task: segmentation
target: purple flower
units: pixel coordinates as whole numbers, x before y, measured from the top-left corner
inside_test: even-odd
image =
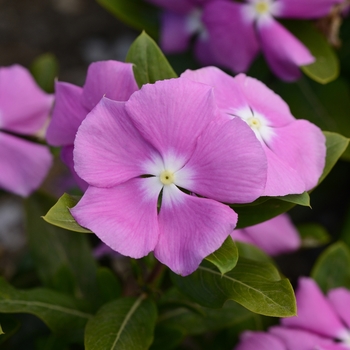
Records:
[[[324,296],[317,284],[311,278],[300,278],[296,295],[298,310],[298,316],[287,318],[281,320],[281,325],[270,328],[268,333],[258,332],[245,332],[241,339],[241,343],[234,349],[239,350],[267,349],[272,350],[307,350],[311,349],[328,350],[345,350],[350,348],[350,291],[344,288],[337,288],[330,290],[327,296]]]
[[[235,240],[255,245],[270,255],[276,255],[294,251],[300,247],[301,242],[299,234],[292,222],[287,214],[283,214],[259,224],[244,228],[234,230],[231,237]]]
[[[18,65],[0,68],[0,180],[0,188],[4,189],[24,197],[28,195],[38,188],[46,176],[51,166],[52,160],[51,154],[49,150],[46,146],[27,140],[26,137],[33,136],[43,128],[46,121],[53,102],[53,96],[45,93],[39,88],[30,74],[25,68]]]
[[[46,137],[49,144],[56,146],[63,146],[61,156],[65,164],[69,167],[77,182],[84,191],[87,187],[87,184],[77,176],[74,170],[73,157],[73,145],[76,133],[81,123],[89,112],[93,109],[103,96],[119,101],[126,101],[134,91],[138,90],[132,69],[132,64],[115,61],[103,61],[93,63],[89,66],[85,84],[82,88],[69,83],[61,82],[56,82],[55,87],[55,96],[56,100],[52,115],[52,119],[47,131]]]
[[[188,70],[181,76],[192,80],[204,83],[214,87],[214,93],[219,108],[230,118],[240,118],[248,124],[259,140],[266,154],[268,163],[268,176],[264,196],[281,196],[294,193],[301,193],[309,190],[316,186],[324,168],[326,155],[325,138],[320,129],[313,124],[305,120],[296,120],[292,115],[287,104],[276,94],[260,81],[242,74],[234,78],[214,67],[208,67],[193,71]]]
[[[211,87],[185,79],[179,78],[145,85],[131,96],[126,103],[118,102],[103,98],[82,123],[76,137],[74,154],[75,168],[79,176],[90,185],[78,205],[70,211],[79,224],[92,230],[102,241],[121,254],[137,258],[143,257],[153,250],[156,258],[180,275],[187,275],[194,271],[204,257],[217,250],[236,226],[237,214],[228,206],[222,203],[248,203],[259,197],[264,189],[266,178],[266,159],[262,148],[247,125],[238,118],[231,120],[223,118],[216,106]]]

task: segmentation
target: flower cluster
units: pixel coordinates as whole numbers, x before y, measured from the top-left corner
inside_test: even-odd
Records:
[[[298,310],[298,316],[287,318],[281,320],[281,325],[270,328],[267,333],[261,332],[244,332],[241,338],[241,342],[234,350],[251,350],[255,349],[270,350],[306,350],[310,349],[331,350],[345,350],[350,348],[350,291],[342,287],[333,289],[328,292],[327,296],[324,296],[316,283],[311,278],[300,278],[296,295]]]
[[[194,271],[205,257],[218,249],[235,228],[238,216],[227,204],[249,203],[263,195],[281,195],[304,192],[315,186],[323,170],[325,159],[325,140],[321,131],[309,122],[295,119],[284,102],[263,84],[243,75],[233,78],[214,68],[184,73],[182,77],[145,85],[138,90],[129,64],[109,61],[95,63],[90,66],[87,81],[83,88],[56,82],[57,94],[52,122],[48,130],[48,140],[55,145],[64,145],[71,153],[74,145],[74,171],[88,186],[81,200],[70,212],[80,225],[93,231],[104,243],[123,255],[139,258],[153,251],[157,259],[179,274],[186,275]],[[287,242],[295,247],[296,242]]]
[[[51,166],[52,160],[51,154],[48,148],[44,145],[34,142],[34,138],[42,129],[47,120],[53,101],[53,96],[45,93],[39,88],[30,74],[25,68],[18,65],[0,68],[0,180],[0,188],[25,197],[38,188],[46,176]]]
[[[174,53],[184,51],[188,46],[193,35],[197,35],[194,51],[197,58],[203,65],[215,64],[230,69],[236,73],[245,72],[261,49],[268,64],[273,72],[280,78],[287,81],[292,81],[299,78],[300,74],[299,67],[313,63],[314,58],[308,49],[292,34],[276,20],[276,18],[297,19],[315,19],[328,15],[333,5],[340,3],[343,0],[247,0],[240,2],[229,0],[183,0],[179,1],[159,0],[146,0],[160,6],[165,10],[162,16],[161,46],[166,53]]]

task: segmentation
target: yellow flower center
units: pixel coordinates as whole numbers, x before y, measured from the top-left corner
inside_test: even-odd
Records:
[[[160,175],[160,181],[165,185],[169,185],[173,183],[174,183],[175,177],[174,173],[168,170],[163,170]]]
[[[259,129],[261,127],[261,123],[259,119],[255,117],[253,117],[247,120],[249,126],[254,129]]]
[[[260,1],[255,4],[255,8],[258,14],[264,14],[268,12],[269,12],[269,4],[263,0],[264,1]]]

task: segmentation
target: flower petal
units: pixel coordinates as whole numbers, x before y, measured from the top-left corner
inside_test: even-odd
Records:
[[[189,0],[145,0],[148,2],[158,6],[169,11],[172,11],[176,13],[183,14],[187,13],[193,9],[194,7],[193,1]]]
[[[241,241],[236,231],[240,231],[244,236],[249,237],[245,241],[251,240],[253,243],[268,254],[272,255],[276,255],[288,252],[294,251],[299,248],[301,243],[299,234],[288,215],[283,214],[259,224],[245,228],[240,230],[236,230],[231,234],[232,238]]]
[[[82,88],[65,82],[55,82],[55,103],[52,115],[52,118],[47,130],[46,137],[47,141],[51,145],[57,146],[72,145],[74,141],[77,130],[81,123],[85,118],[89,111],[81,105]]]
[[[52,157],[49,149],[45,146],[41,145],[10,135],[0,132],[0,187],[6,190],[24,197],[27,196],[39,187],[46,176],[52,164]]]
[[[91,185],[99,187],[111,187],[138,176],[145,174],[149,174],[145,168],[145,164],[152,161],[154,156],[156,156],[156,152],[141,136],[131,121],[124,108],[124,102],[118,102],[103,98],[94,109],[90,112],[81,125],[77,133],[75,141],[74,157],[75,169],[79,176]]]
[[[28,70],[21,66],[17,65],[11,65],[13,66],[0,68],[0,128],[17,133],[31,135],[38,131],[42,128],[49,114],[53,101],[53,95],[47,94],[42,91],[36,83]]]
[[[345,323],[349,330],[350,330],[350,314],[349,310],[350,306],[350,292],[347,288],[339,287],[341,288],[337,288],[330,290],[327,296],[335,311],[342,320]]]
[[[161,184],[155,183],[154,178],[136,178],[112,188],[98,188],[91,186],[89,187],[80,201],[71,211],[72,215],[80,225],[89,229],[95,233],[102,241],[116,251],[124,255],[136,258],[140,258],[152,251],[157,243],[159,233],[157,215],[157,202],[159,193],[161,189]]]
[[[136,127],[145,139],[157,149],[164,159],[171,153],[176,158],[186,161],[190,156],[195,146],[197,138],[207,126],[216,116],[217,108],[214,99],[211,87],[201,84],[193,82],[187,79],[180,78],[161,81],[158,81],[154,84],[149,84],[145,85],[138,91],[134,93],[126,104],[126,110],[131,117]]]
[[[265,141],[267,145],[277,157],[294,169],[299,175],[305,183],[305,190],[309,190],[316,186],[319,179],[323,171],[325,164],[326,153],[325,138],[323,134],[319,128],[313,124],[305,120],[296,120],[295,122],[281,128],[276,129],[275,135],[268,140]]]
[[[279,17],[284,18],[307,19],[314,19],[328,15],[331,12],[331,7],[344,1],[342,0],[307,0],[309,1],[301,0],[279,0],[280,5],[278,14],[275,14]]]
[[[241,340],[237,347],[235,347],[235,350],[258,350],[256,349],[263,350],[289,350],[278,338],[268,333],[260,332],[245,331],[241,337]]]
[[[262,46],[262,50],[269,65],[274,74],[285,81],[293,81],[299,78],[301,74],[299,67],[313,63],[315,59],[304,45],[285,28],[271,17],[268,21],[258,21],[257,23],[258,35]]]
[[[107,61],[93,62],[89,67],[85,84],[83,88],[82,103],[89,111],[96,106],[96,104],[100,101],[103,96],[113,100],[120,101],[127,101],[132,93],[138,90],[138,87],[133,74],[132,64],[109,60]]]
[[[191,273],[197,269],[201,261],[207,256],[219,248],[234,228],[237,222],[237,214],[227,206],[212,200],[189,195],[182,192],[173,185],[163,187],[162,202],[159,217],[159,223],[160,233],[159,240],[154,252],[157,259],[166,265],[173,271],[178,274],[185,276]]]
[[[334,338],[339,334],[344,331],[344,327],[330,304],[319,288],[315,281],[310,278],[300,278],[299,281],[296,296],[298,312],[298,316],[287,318],[281,320],[282,325],[290,327],[303,329],[307,331],[315,332],[317,334]]]
[[[267,170],[267,166],[266,157],[260,143],[248,125],[238,117],[232,120],[225,119],[221,122],[212,122],[198,139],[196,148],[188,163],[180,170],[176,174],[176,184],[200,195],[223,202],[232,203],[248,203],[253,201],[261,195],[265,187]]]
[[[202,17],[203,22],[209,34],[211,47],[213,53],[218,64],[230,69],[237,73],[246,71],[258,53],[259,47],[253,23],[250,19],[245,18],[244,13],[244,7],[245,5],[233,2],[218,0],[220,1],[214,1],[205,6]]]

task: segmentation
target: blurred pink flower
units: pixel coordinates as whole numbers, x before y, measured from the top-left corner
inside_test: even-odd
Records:
[[[12,65],[11,67],[0,67],[0,180],[0,188],[4,189],[10,192],[26,197],[39,187],[46,176],[52,164],[52,157],[49,149],[45,146],[27,139],[39,133],[47,120],[53,101],[53,96],[45,93],[40,89],[27,69],[18,65]]]
[[[141,90],[135,92],[126,103],[113,101],[104,97],[80,125],[75,141],[74,160],[77,174],[90,185],[78,205],[70,211],[79,224],[90,229],[105,243],[121,254],[138,259],[153,251],[156,258],[181,276],[191,274],[206,256],[218,249],[235,227],[238,215],[224,203],[248,203],[259,197],[264,189],[266,178],[266,159],[260,144],[246,124],[238,118],[231,120],[222,117],[215,103],[211,87],[185,79],[179,78],[144,85]]]

